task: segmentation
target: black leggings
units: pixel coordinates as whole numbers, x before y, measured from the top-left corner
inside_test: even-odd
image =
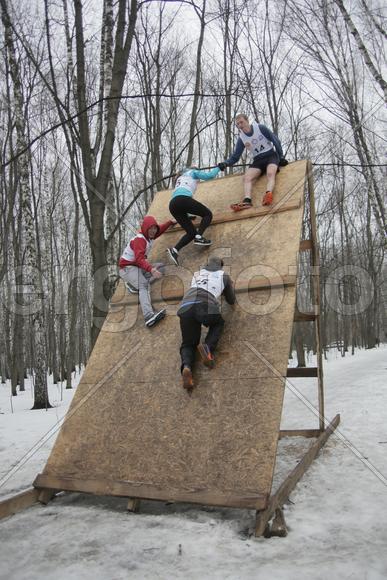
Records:
[[[190,310],[179,313],[182,341],[180,350],[181,360],[181,370],[185,365],[193,369],[195,360],[196,348],[200,341],[201,335],[201,327],[203,325],[209,328],[205,341],[213,354],[216,348],[223,331],[224,325],[224,321],[218,309],[213,308],[212,312],[207,303],[198,303],[191,306]]]
[[[183,195],[179,195],[171,199],[169,206],[169,211],[178,223],[182,226],[186,233],[178,242],[175,246],[175,250],[179,250],[185,246],[193,240],[196,234],[203,235],[204,231],[210,224],[212,220],[212,212],[205,206],[191,197]],[[200,224],[196,230],[188,214],[191,214],[202,217]]]

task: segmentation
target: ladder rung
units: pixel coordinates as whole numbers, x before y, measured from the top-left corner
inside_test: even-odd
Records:
[[[287,377],[317,377],[318,375],[318,371],[317,367],[292,367],[287,369]]]

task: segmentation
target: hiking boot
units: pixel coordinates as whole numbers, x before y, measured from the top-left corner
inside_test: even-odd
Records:
[[[209,347],[206,343],[200,343],[197,347],[197,349],[200,355],[203,364],[209,368],[214,368],[215,362],[214,356],[211,352],[210,348]]]
[[[131,284],[129,282],[125,282],[125,285],[129,293],[134,294],[138,294],[139,292],[139,290]]]
[[[272,205],[273,201],[273,193],[270,191],[266,191],[262,201],[262,205],[267,206]]]
[[[188,367],[184,367],[183,371],[182,372],[183,388],[187,389],[188,390],[192,390],[194,386],[193,380],[192,373],[191,369]]]
[[[195,245],[206,246],[208,246],[212,244],[211,240],[209,240],[198,234],[195,236],[194,243]]]
[[[178,251],[174,248],[167,248],[167,250],[166,251],[169,257],[174,264],[174,265],[178,266],[179,265],[178,258]]]
[[[161,311],[156,312],[149,316],[145,319],[145,325],[149,328],[153,326],[163,319],[166,315],[166,309],[159,310]]]

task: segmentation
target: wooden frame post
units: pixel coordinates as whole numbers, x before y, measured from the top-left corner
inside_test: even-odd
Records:
[[[270,497],[267,508],[256,512],[256,519],[255,536],[270,535],[267,529],[269,521],[277,510],[282,507],[295,487],[298,482],[301,478],[326,442],[329,437],[337,427],[340,421],[340,415],[338,414],[324,431],[320,435],[315,442],[314,442],[298,464],[279,487],[275,494]],[[284,522],[281,518],[281,526],[285,526]]]

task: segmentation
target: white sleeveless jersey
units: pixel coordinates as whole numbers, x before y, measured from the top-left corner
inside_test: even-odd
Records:
[[[191,287],[201,288],[207,291],[213,295],[217,299],[220,297],[224,289],[224,282],[223,277],[224,271],[220,270],[216,271],[209,271],[203,268],[199,272],[195,272],[192,280]]]
[[[133,250],[130,245],[131,241],[134,239],[138,238],[142,238],[146,241],[146,245],[145,256],[147,256],[150,251],[152,247],[153,243],[154,240],[147,240],[147,239],[143,234],[139,233],[139,234],[129,242],[125,248],[121,257],[129,262],[131,262],[135,260],[135,254]]]
[[[187,189],[192,192],[192,196],[194,194],[197,188],[198,182],[198,180],[194,179],[191,174],[191,170],[187,172],[182,175],[176,180],[175,189],[176,190],[181,187]]]
[[[245,147],[249,153],[252,159],[258,155],[269,151],[274,149],[273,145],[262,133],[257,123],[253,122],[252,124],[253,130],[253,136],[248,136],[242,131],[240,131],[240,137],[243,142]]]

